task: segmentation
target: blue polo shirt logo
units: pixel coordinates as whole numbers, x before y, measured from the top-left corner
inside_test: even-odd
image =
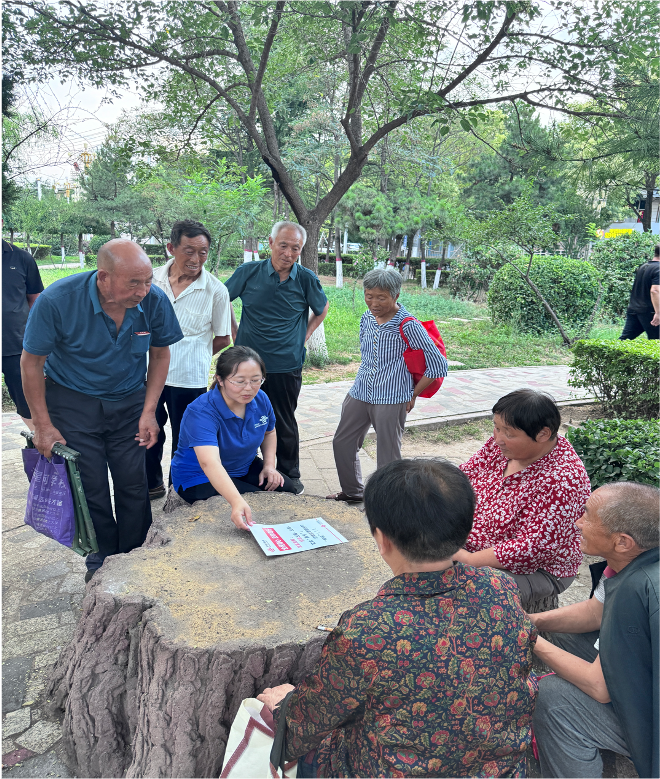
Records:
[[[259,420],[254,426],[256,428],[267,424],[269,420],[268,416],[264,415],[262,416],[261,416]]]

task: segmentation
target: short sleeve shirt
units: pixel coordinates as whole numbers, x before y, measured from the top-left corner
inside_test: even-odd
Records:
[[[22,250],[2,240],[2,356],[9,356],[21,354],[23,346],[23,338],[29,312],[28,295],[41,293],[44,289],[36,262],[29,252]]]
[[[225,285],[203,268],[200,276],[175,298],[169,280],[169,271],[173,260],[154,271],[154,284],[163,291],[172,305],[183,334],[184,339],[171,346],[170,364],[166,382],[167,386],[197,388],[204,388],[208,386],[209,371],[213,353],[213,336],[225,336],[231,334],[231,320],[229,296]]]
[[[629,303],[628,312],[633,313],[654,313],[654,308],[651,301],[650,294],[651,287],[655,285],[660,285],[660,262],[656,261],[649,261],[637,268]]]
[[[275,426],[275,416],[269,399],[261,389],[246,407],[244,420],[229,409],[220,390],[216,387],[193,401],[187,408],[182,419],[177,450],[172,460],[172,481],[175,489],[186,488],[209,482],[200,465],[194,450],[196,446],[218,446],[222,464],[229,476],[240,478],[247,473],[264,439],[265,433],[273,430]]]
[[[492,436],[481,449],[460,467],[469,478],[477,498],[473,528],[464,547],[471,552],[492,548],[495,555],[504,568],[515,574],[530,574],[542,569],[559,578],[574,577],[583,558],[576,521],[583,513],[584,506],[591,493],[589,478],[583,464],[570,443],[562,436],[557,436],[557,444],[550,452],[521,471],[506,477],[502,476],[508,462]]]
[[[248,346],[258,352],[264,361],[268,372],[285,373],[299,370],[303,364],[306,351],[304,345],[310,308],[317,317],[322,313],[327,302],[327,298],[316,275],[298,263],[294,264],[288,278],[282,283],[270,260],[242,264],[225,283],[231,300],[242,298],[242,314],[235,344]]]
[[[98,295],[96,279],[97,271],[73,274],[54,283],[39,297],[30,312],[24,338],[24,350],[35,355],[47,355],[44,372],[55,382],[76,391],[107,401],[121,400],[141,388],[145,382],[148,348],[168,346],[181,340],[183,336],[170,302],[162,291],[154,285],[138,306],[127,309],[119,333],[114,321],[103,310]]]

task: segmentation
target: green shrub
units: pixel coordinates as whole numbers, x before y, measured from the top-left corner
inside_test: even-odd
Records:
[[[598,296],[598,272],[589,262],[560,256],[538,256],[533,261],[530,277],[553,309],[565,328],[576,328],[588,321]],[[507,263],[494,274],[488,293],[488,301],[492,319],[495,324],[516,324],[523,332],[542,333],[554,330],[555,325],[532,290],[514,267]],[[524,268],[523,261],[519,261],[518,267]]]
[[[31,243],[29,251],[33,256],[35,260],[49,259],[51,254],[51,246],[49,245]],[[15,241],[13,245],[21,249],[27,250],[25,242],[21,242]]]
[[[614,316],[623,316],[626,311],[633,282],[635,269],[653,255],[653,248],[657,241],[657,236],[647,233],[632,232],[618,237],[600,240],[594,244],[590,257],[590,262],[601,271],[604,290],[603,311]]]
[[[91,268],[97,268],[97,254],[85,254],[85,266]]]
[[[657,418],[660,399],[658,388],[658,369],[660,362],[660,341],[639,338],[635,340],[579,340],[573,347],[573,362],[570,373],[569,385],[591,390],[601,402],[606,416],[628,419],[642,418],[647,419]]]
[[[97,255],[99,248],[113,238],[109,235],[94,235],[89,242],[89,252],[94,255]]]
[[[589,420],[578,427],[568,429],[567,437],[584,463],[593,489],[611,482],[622,481],[631,481],[649,484],[660,487],[660,464],[658,452],[660,447],[660,430],[656,421],[650,420],[615,420]]]
[[[450,268],[448,276],[448,285],[452,296],[467,300],[475,300],[482,299],[487,293],[496,271],[502,266],[502,260],[494,251],[476,251],[450,260]]]
[[[318,275],[335,276],[336,274],[336,262],[329,262],[319,261],[318,266]]]
[[[142,246],[149,257],[160,257],[164,259],[164,251],[163,247],[159,244],[146,244]]]

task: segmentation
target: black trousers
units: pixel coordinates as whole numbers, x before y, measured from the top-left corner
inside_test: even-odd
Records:
[[[636,338],[644,332],[646,332],[648,339],[659,339],[660,335],[660,325],[652,326],[651,321],[654,315],[654,311],[643,313],[634,313],[628,312],[624,328],[619,340],[632,340]]]
[[[172,447],[171,451],[173,456],[177,449],[181,423],[185,410],[192,401],[207,391],[207,387],[197,388],[183,388],[165,385],[159,399],[156,411],[156,420],[160,428],[157,443],[146,452],[146,464],[148,484],[149,489],[159,487],[164,481],[161,463],[166,436],[164,428],[169,416],[172,433]]]
[[[143,544],[152,520],[145,466],[145,450],[135,439],[144,404],[145,388],[119,401],[105,401],[64,387],[46,378],[46,401],[52,423],[66,439],[67,445],[82,453],[77,463],[99,546],[99,553],[86,557],[87,568],[98,568],[106,556],[128,552]],[[114,483],[114,516],[112,506],[108,476],[108,467]]]
[[[263,467],[263,462],[260,457],[255,457],[249,468],[248,472],[244,476],[238,477],[230,477],[240,494],[243,494],[264,491],[266,485],[259,486],[259,475]],[[202,484],[195,485],[184,490],[180,487],[177,493],[191,504],[199,500],[206,500],[219,494],[215,488],[208,481]],[[284,478],[284,483],[282,487],[278,487],[275,492],[285,492],[296,493],[296,489],[286,475],[282,474]]]
[[[299,433],[295,413],[302,384],[302,370],[286,373],[268,373],[265,381],[261,388],[268,397],[272,405],[276,419],[277,454],[277,468],[283,475],[296,479],[300,478],[299,459]]]
[[[16,407],[17,413],[25,419],[31,419],[31,413],[23,391],[20,367],[20,361],[21,355],[2,356],[2,371],[9,394]]]

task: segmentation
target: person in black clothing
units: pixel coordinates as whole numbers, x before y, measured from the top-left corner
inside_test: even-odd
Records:
[[[660,334],[660,244],[656,244],[654,252],[654,257],[637,268],[627,311],[627,317],[620,340],[631,340],[637,338],[645,330],[649,339],[658,339]]]
[[[31,254],[3,240],[2,245],[2,373],[10,396],[16,407],[17,412],[29,428],[33,429],[30,410],[26,401],[22,385],[20,365],[23,338],[29,311],[39,295],[44,289],[36,262]]]

